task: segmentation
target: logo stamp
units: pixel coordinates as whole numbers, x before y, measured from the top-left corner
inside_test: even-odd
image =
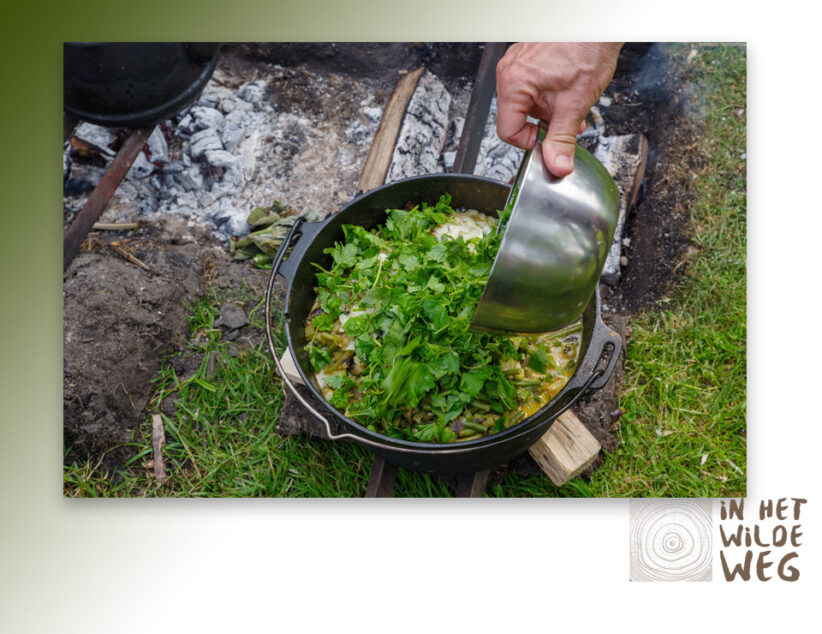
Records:
[[[630,582],[664,581],[712,581],[712,500],[650,499],[652,500],[630,500]]]

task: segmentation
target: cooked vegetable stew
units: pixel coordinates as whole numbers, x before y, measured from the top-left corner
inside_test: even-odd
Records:
[[[470,331],[469,325],[499,247],[502,232],[495,233],[497,220],[473,210],[455,212],[450,206],[450,195],[444,195],[436,205],[387,210],[385,224],[371,231],[356,225],[344,225],[344,241],[324,251],[333,258],[329,270],[313,263],[318,270],[315,303],[306,323],[307,349],[316,380],[329,403],[355,421],[388,436],[425,442],[450,442],[474,439],[508,428],[548,404],[574,373],[578,359],[582,326],[580,321],[560,331],[536,336],[508,336]]]

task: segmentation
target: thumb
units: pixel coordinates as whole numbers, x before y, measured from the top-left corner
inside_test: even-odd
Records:
[[[580,120],[574,113],[555,113],[550,121],[545,139],[542,144],[543,158],[550,172],[558,177],[563,177],[573,172],[574,164],[574,154],[576,146],[576,136],[581,124]]]

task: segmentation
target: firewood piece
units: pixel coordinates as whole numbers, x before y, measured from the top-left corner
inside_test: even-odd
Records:
[[[109,223],[97,222],[93,224],[92,229],[96,231],[115,231],[139,229],[140,225],[137,223]]]
[[[162,454],[162,450],[165,445],[165,441],[164,428],[161,415],[155,414],[152,418],[153,461],[155,478],[160,484],[166,477],[164,459]]]
[[[376,456],[372,469],[365,495],[366,498],[392,497],[397,475],[398,467],[387,461],[382,456]]]
[[[444,84],[430,71],[425,71],[420,78],[413,94],[407,105],[400,129],[397,135],[391,160],[385,179],[386,183],[414,176],[436,173],[440,170],[442,151],[446,143],[449,120],[448,115],[452,98]]]
[[[636,204],[639,194],[642,182],[644,179],[648,155],[648,141],[644,134],[639,134],[637,155],[639,156],[639,163],[633,178],[633,186],[631,190],[628,202],[628,209],[633,208]]]
[[[285,374],[291,381],[297,384],[304,385],[304,382],[301,377],[298,370],[293,356],[289,350],[286,350],[280,358],[280,363]]]
[[[643,134],[632,134],[606,137],[602,137],[594,155],[599,159],[615,181],[620,194],[619,214],[613,240],[601,276],[605,283],[613,285],[618,281],[621,271],[620,259],[622,252],[622,237],[627,213],[635,205],[646,168],[648,152],[648,140]]]
[[[489,474],[489,470],[485,469],[471,474],[466,474],[459,477],[458,484],[457,497],[469,497],[474,498],[483,497],[485,492]]]
[[[395,144],[405,112],[407,106],[415,91],[419,79],[425,69],[421,67],[403,76],[398,82],[394,91],[385,108],[358,185],[358,192],[367,191],[383,184],[393,156]]]
[[[601,449],[601,445],[574,414],[570,411],[566,411],[557,418],[549,429],[529,450],[530,455],[556,486],[562,486],[577,476],[585,469],[592,464]]]

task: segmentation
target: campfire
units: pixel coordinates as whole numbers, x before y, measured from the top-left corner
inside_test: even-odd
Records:
[[[473,75],[456,77],[438,74],[423,66],[401,68],[389,80],[360,75],[354,80],[338,71],[264,61],[251,64],[231,46],[195,100],[166,120],[134,131],[85,121],[72,122],[64,150],[65,222],[74,246],[66,262],[67,276],[73,276],[70,261],[93,225],[83,229],[77,221],[92,202],[96,232],[83,243],[86,251],[101,243],[129,263],[151,273],[151,266],[128,246],[136,227],[158,227],[160,240],[166,227],[175,227],[172,242],[211,240],[210,248],[228,255],[232,242],[254,231],[248,216],[256,209],[269,209],[276,203],[293,215],[320,221],[360,194],[380,185],[424,174],[467,172],[503,183],[512,182],[523,152],[499,140],[495,131],[494,67],[505,48],[501,45],[469,45],[475,48]],[[621,250],[631,241],[623,235],[626,215],[638,198],[648,155],[648,142],[641,133],[611,134],[602,113],[611,105],[613,98],[605,95],[589,117],[589,126],[579,139],[608,169],[621,191],[620,221],[602,279],[606,284],[616,285],[627,262]],[[590,466],[602,445],[571,412],[566,413],[530,450],[534,461],[558,484],[563,484]],[[279,423],[280,434],[303,432],[324,437],[328,433],[295,411],[302,406],[288,395]],[[378,457],[367,493],[390,495],[395,469]],[[465,495],[481,495],[488,477],[487,469],[462,479],[458,490]],[[112,229],[119,239],[106,242],[94,237]],[[67,357],[76,340],[67,335]],[[294,368],[288,354],[277,361]],[[74,440],[90,433],[78,426]],[[133,407],[139,416],[145,398]],[[69,369],[68,384],[77,384]]]

